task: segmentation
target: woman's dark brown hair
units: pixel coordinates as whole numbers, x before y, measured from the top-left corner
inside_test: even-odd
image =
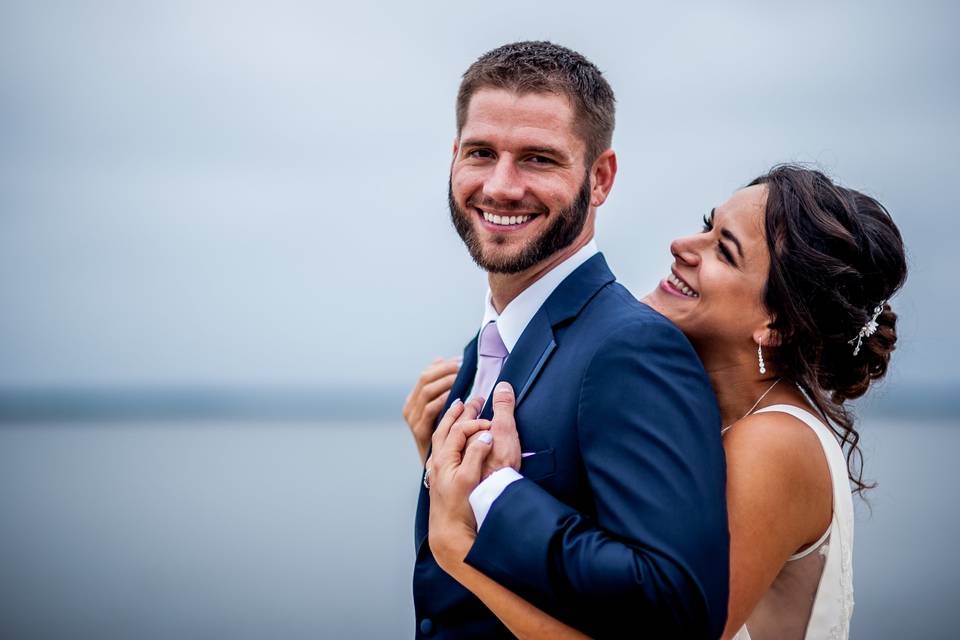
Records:
[[[765,228],[771,266],[762,300],[774,319],[770,327],[777,332],[779,343],[769,355],[777,370],[800,385],[841,439],[846,452],[849,476],[859,494],[871,486],[863,481],[859,437],[846,401],[862,396],[873,382],[885,374],[896,343],[896,315],[887,302],[903,284],[908,273],[902,237],[887,210],[874,199],[859,192],[836,185],[822,172],[792,165],[780,165],[749,184],[767,186]],[[863,339],[858,355],[853,355],[857,335],[882,303],[875,333]]]

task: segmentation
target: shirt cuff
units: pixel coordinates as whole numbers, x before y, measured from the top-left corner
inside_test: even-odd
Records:
[[[469,495],[469,501],[475,517],[478,531],[494,502],[502,493],[508,485],[524,477],[511,467],[505,467],[494,472],[479,484]]]

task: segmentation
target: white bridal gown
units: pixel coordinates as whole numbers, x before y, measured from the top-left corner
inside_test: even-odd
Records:
[[[781,404],[764,408],[756,412],[781,412],[790,414],[808,425],[818,436],[828,463],[833,489],[833,516],[830,525],[821,538],[807,549],[789,558],[742,628],[734,635],[734,640],[834,640],[847,638],[853,606],[852,566],[853,508],[845,458],[836,435],[811,413],[797,407]]]

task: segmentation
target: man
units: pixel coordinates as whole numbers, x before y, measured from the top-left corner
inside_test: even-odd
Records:
[[[489,288],[481,330],[468,346],[446,404],[476,396],[488,397],[498,381],[508,381],[515,391],[515,415],[520,442],[495,434],[483,480],[470,497],[479,530],[466,562],[559,619],[594,636],[718,637],[724,627],[728,588],[728,542],[719,413],[706,375],[692,347],[672,324],[635,299],[615,281],[593,239],[596,213],[613,186],[617,165],[611,143],[614,121],[614,95],[597,68],[578,53],[543,41],[505,45],[480,57],[465,73],[457,98],[457,127],[448,197],[454,225],[476,263],[488,272]],[[417,512],[414,587],[418,637],[510,637],[509,632],[480,601],[439,568],[427,543],[430,503],[427,488],[421,488]],[[492,417],[492,403],[488,401],[480,417]]]

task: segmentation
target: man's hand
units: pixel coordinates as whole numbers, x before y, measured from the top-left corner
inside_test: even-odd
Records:
[[[447,400],[448,396],[461,364],[461,358],[442,359],[438,357],[420,376],[415,386],[406,399],[403,409],[403,416],[415,440],[421,460],[424,460],[436,419]]]
[[[514,391],[511,385],[505,381],[501,381],[494,389],[492,398],[493,406],[493,417],[490,431],[494,439],[491,453],[486,457],[482,472],[482,479],[486,478],[495,471],[507,467],[511,467],[519,472],[521,461],[521,449],[514,414],[516,401]]]

